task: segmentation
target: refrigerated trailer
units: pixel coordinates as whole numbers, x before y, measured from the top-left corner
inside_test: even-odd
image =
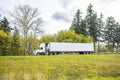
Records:
[[[46,54],[51,55],[49,54],[54,54],[69,53],[81,53],[79,54],[86,53],[93,53],[94,51],[93,43],[74,43],[60,42],[50,42],[48,43],[41,43],[39,47],[40,48],[36,50],[32,53],[35,55],[39,55]]]

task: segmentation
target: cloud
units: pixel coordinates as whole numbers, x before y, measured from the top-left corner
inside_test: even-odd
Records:
[[[59,0],[64,8],[65,8],[69,5],[72,0]]]
[[[119,0],[100,0],[100,2],[106,4],[106,3],[110,3],[118,1]]]
[[[62,20],[66,22],[70,22],[71,21],[69,17],[68,17],[66,13],[62,12],[56,12],[52,15],[52,19],[53,18],[56,20]]]

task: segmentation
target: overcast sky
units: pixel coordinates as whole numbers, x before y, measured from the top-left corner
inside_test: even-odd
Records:
[[[104,17],[105,18],[109,16],[111,16],[115,17],[116,20],[120,22],[120,0],[0,0],[0,13],[2,17],[5,16],[7,17],[10,22],[12,22],[12,20],[13,20],[9,14],[10,12],[11,14],[14,10],[14,7],[20,5],[18,4],[22,5],[26,5],[27,4],[34,8],[38,8],[41,14],[40,15],[44,21],[45,22],[43,26],[44,30],[46,34],[52,34],[56,33],[61,30],[69,29],[73,18],[73,16],[78,8],[79,9],[80,9],[82,13],[83,16],[86,15],[86,11],[87,7],[90,3],[94,6],[94,10],[98,13],[98,15],[101,13],[103,13]]]

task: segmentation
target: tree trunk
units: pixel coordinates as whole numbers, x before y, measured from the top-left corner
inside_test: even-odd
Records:
[[[100,51],[100,43],[98,39],[98,54]]]
[[[96,42],[94,40],[94,53],[96,53]]]
[[[110,53],[110,49],[109,40],[107,46],[108,46],[108,50]]]

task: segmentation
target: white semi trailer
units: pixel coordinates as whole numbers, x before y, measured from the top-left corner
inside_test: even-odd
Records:
[[[94,51],[93,43],[73,43],[59,42],[50,42],[48,43],[41,43],[39,47],[40,48],[36,50],[32,53],[35,55],[50,54],[54,54],[57,53],[55,54],[66,53],[93,53]]]

